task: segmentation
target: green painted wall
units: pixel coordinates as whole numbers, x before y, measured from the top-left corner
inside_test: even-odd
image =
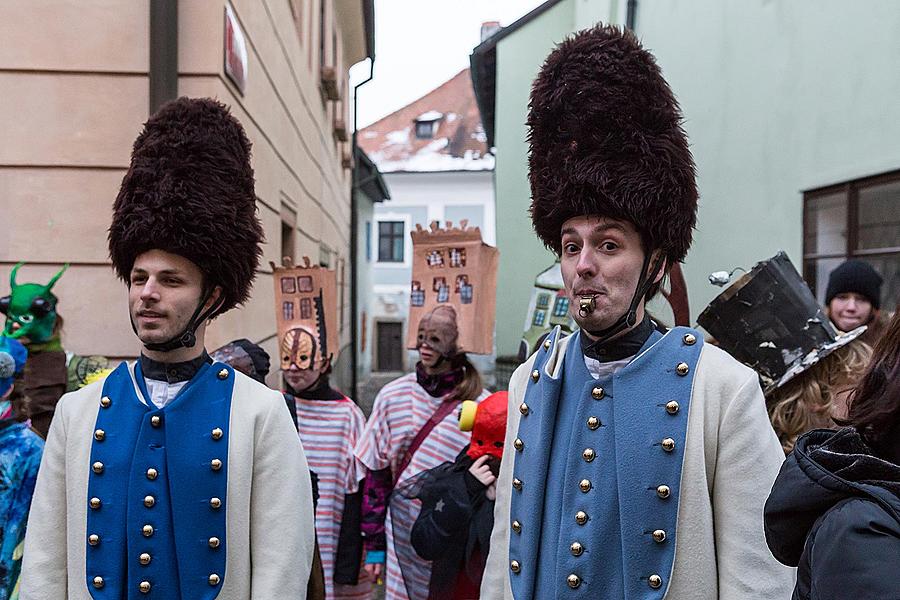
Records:
[[[802,191],[900,168],[900,79],[897,62],[900,55],[900,5],[894,0],[874,0],[853,4],[842,0],[668,0],[664,2],[640,1],[636,29],[645,46],[653,52],[680,102],[697,167],[701,201],[693,247],[684,264],[693,318],[721,291],[707,282],[709,272],[741,266],[747,268],[783,248],[802,273]]]

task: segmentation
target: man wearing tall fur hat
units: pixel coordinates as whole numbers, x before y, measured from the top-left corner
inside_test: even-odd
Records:
[[[261,252],[262,229],[257,216],[249,143],[242,128],[222,104],[212,100],[181,98],[162,107],[145,125],[134,145],[131,164],[114,205],[108,243],[114,268],[127,285],[131,324],[143,348],[136,363],[121,363],[107,378],[61,398],[48,436],[28,525],[21,599],[69,598],[251,599],[304,598],[313,551],[312,497],[305,456],[281,395],[224,364],[211,361],[203,346],[208,320],[247,301]]]
[[[694,165],[681,124],[681,112],[654,59],[630,32],[600,25],[573,35],[551,52],[533,85],[528,119],[533,223],[539,238],[560,256],[566,293],[580,331],[562,340],[557,330],[510,379],[507,431],[497,490],[495,524],[481,598],[607,598],[734,599],[789,597],[792,575],[770,555],[762,529],[763,504],[784,456],[769,423],[756,374],[701,338],[700,332],[681,326],[668,331],[648,317],[644,309],[669,267],[683,260],[690,246],[697,205]]]

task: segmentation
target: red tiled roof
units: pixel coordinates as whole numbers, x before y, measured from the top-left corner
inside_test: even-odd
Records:
[[[358,143],[382,172],[403,171],[487,170],[493,169],[493,156],[489,155],[485,137],[468,69],[464,69],[448,81],[417,100],[359,131]],[[429,139],[418,139],[415,134],[415,120],[421,116],[436,112],[441,114],[434,136]]]

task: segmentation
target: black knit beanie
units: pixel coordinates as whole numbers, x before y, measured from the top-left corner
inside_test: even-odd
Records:
[[[832,271],[829,277],[826,295],[826,306],[836,295],[844,293],[857,293],[867,298],[871,303],[874,309],[880,309],[880,302],[882,278],[870,264],[860,260],[852,259],[845,262]]]

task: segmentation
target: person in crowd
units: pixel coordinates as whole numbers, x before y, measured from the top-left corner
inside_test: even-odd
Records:
[[[861,338],[872,347],[880,336],[885,324],[880,311],[882,278],[869,263],[856,259],[851,259],[841,264],[830,273],[826,293],[827,314],[836,327],[843,332],[848,332],[864,325],[868,328]]]
[[[235,369],[264,385],[270,369],[271,362],[269,354],[260,346],[251,342],[245,338],[234,340],[210,353],[211,358],[215,361],[230,365]],[[324,600],[326,596],[325,577],[317,536],[309,583],[307,589],[307,600]],[[318,475],[310,469],[309,474],[311,482],[314,508],[317,508],[319,497]],[[296,420],[294,400],[285,396],[287,407],[293,419]],[[309,458],[310,450],[305,449],[311,467],[311,462]]]
[[[27,357],[26,347],[15,339],[0,336],[0,600],[18,600],[22,553],[28,516],[44,445],[42,438],[25,424],[16,420],[9,401],[15,385],[15,378],[23,373]]]
[[[481,377],[464,352],[459,351],[459,329],[456,312],[450,305],[439,305],[420,319],[417,328],[417,347],[419,358],[415,371],[385,385],[376,397],[371,414],[355,450],[356,456],[368,470],[364,487],[362,525],[364,540],[366,570],[375,578],[385,576],[385,600],[401,600],[423,598],[427,595],[430,577],[430,564],[416,557],[408,537],[397,533],[407,530],[418,514],[419,502],[391,492],[409,478],[455,458],[469,441],[469,436],[459,429],[454,411],[463,400],[481,400],[488,395],[483,389]],[[394,523],[407,524],[405,528],[395,529]]]
[[[326,596],[329,600],[364,600],[370,598],[372,591],[372,578],[366,575],[360,578],[362,555],[361,513],[362,505],[362,483],[365,477],[365,469],[354,456],[354,449],[365,427],[365,418],[360,408],[349,398],[334,388],[330,383],[331,358],[315,355],[309,361],[310,367],[302,369],[298,367],[299,357],[293,356],[287,369],[282,371],[286,395],[292,398],[296,408],[296,416],[299,435],[306,449],[310,467],[318,476],[319,498],[316,511],[316,529],[325,574]]]
[[[846,416],[847,395],[862,373],[871,355],[871,348],[861,339],[866,329],[864,325],[847,332],[837,330],[828,320],[825,309],[817,302],[810,289],[786,254],[781,250],[774,257],[758,263],[711,302],[698,317],[698,323],[713,335],[720,347],[757,372],[762,383],[770,420],[786,455],[791,451],[799,435],[814,428],[835,427],[835,418]]]
[[[312,493],[304,451],[279,394],[226,365],[212,361],[204,347],[208,321],[247,301],[259,262],[263,232],[257,213],[249,141],[242,127],[225,106],[215,100],[181,98],[165,104],[146,123],[134,144],[131,161],[116,199],[108,239],[113,268],[126,285],[129,314],[142,351],[138,362],[120,364],[105,379],[62,397],[50,427],[28,523],[22,574],[21,600],[152,597],[173,600],[193,598],[305,598],[314,544]]]
[[[768,420],[756,373],[705,341],[699,332],[682,326],[664,332],[644,312],[645,301],[656,293],[668,267],[683,260],[690,246],[697,206],[695,170],[679,107],[655,60],[631,31],[602,25],[573,34],[551,52],[533,83],[528,117],[532,223],[540,240],[560,257],[564,286],[579,331],[563,339],[556,330],[510,380],[508,425],[497,488],[494,529],[480,594],[483,600],[538,598],[784,598],[792,588],[792,572],[775,561],[765,544],[761,520],[765,497],[785,457]]]
[[[463,403],[460,418],[460,430],[471,431],[471,442],[459,454],[456,459],[422,473],[410,480],[398,493],[422,501],[422,509],[411,529],[411,546],[421,558],[433,561],[427,600],[477,600],[493,525],[494,501],[496,497],[496,480],[502,456],[506,425],[508,395],[505,390],[490,395],[479,404],[468,401]]]
[[[768,545],[776,558],[787,565],[797,567],[797,579],[792,598],[796,600],[819,600],[843,598],[900,598],[900,493],[900,315],[895,314],[874,348],[872,360],[851,396],[848,416],[840,422],[848,427],[838,430],[814,430],[801,436],[777,478],[765,506],[765,528]]]
[[[835,420],[846,416],[848,398],[853,385],[862,374],[871,356],[871,349],[860,337],[835,350],[803,372],[785,383],[766,392],[767,407],[772,424],[786,454],[790,453],[799,435],[813,429],[837,427]]]

